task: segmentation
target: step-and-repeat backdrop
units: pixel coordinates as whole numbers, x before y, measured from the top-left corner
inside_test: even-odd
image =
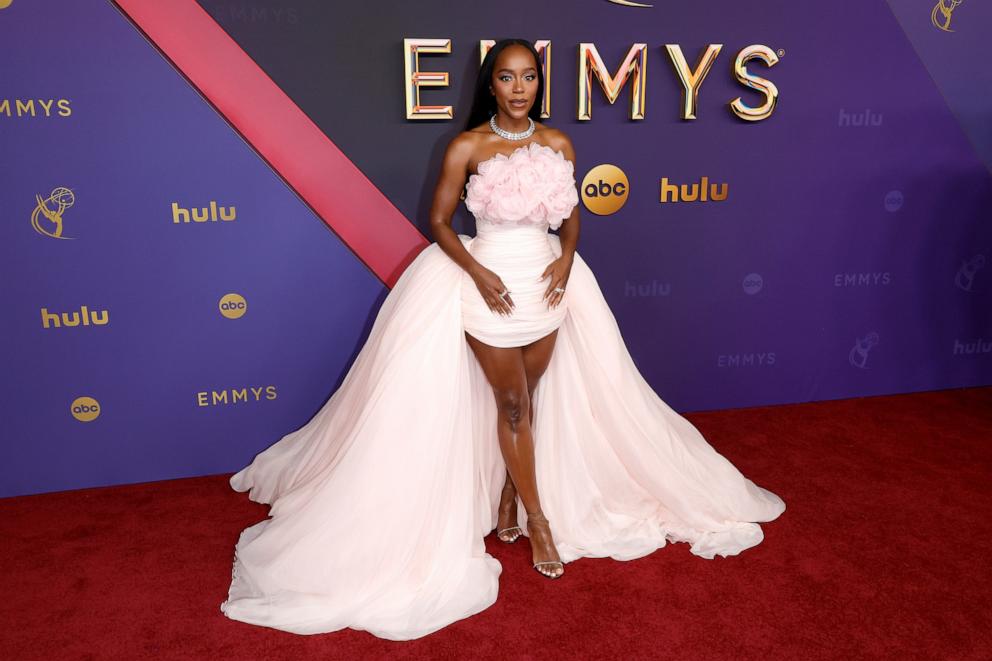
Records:
[[[992,6],[968,0],[849,1],[826,3],[555,1],[368,3],[202,0],[196,10],[219,26],[414,227],[429,238],[427,214],[444,147],[464,126],[481,51],[490,40],[518,36],[538,43],[549,84],[544,121],[567,132],[575,145],[582,198],[581,254],[594,270],[640,369],[662,398],[683,412],[992,384],[992,150],[992,74],[982,58]],[[238,470],[258,451],[307,421],[339,386],[389,289],[355,245],[349,245],[232,123],[231,108],[218,109],[128,12],[106,0],[0,0],[0,225],[4,354],[0,496]],[[453,221],[458,232],[474,234],[471,217],[462,205]]]

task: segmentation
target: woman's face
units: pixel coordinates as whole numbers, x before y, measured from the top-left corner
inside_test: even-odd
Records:
[[[503,49],[496,60],[490,86],[499,109],[509,117],[525,119],[536,98],[538,83],[538,74],[533,56],[527,48],[519,45],[513,45]]]

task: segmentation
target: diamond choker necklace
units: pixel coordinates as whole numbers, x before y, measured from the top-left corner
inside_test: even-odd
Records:
[[[529,127],[523,131],[517,132],[509,132],[499,127],[496,123],[496,117],[494,114],[490,119],[489,124],[492,130],[501,137],[508,140],[522,140],[532,135],[535,130],[535,124],[532,118],[528,117]]]

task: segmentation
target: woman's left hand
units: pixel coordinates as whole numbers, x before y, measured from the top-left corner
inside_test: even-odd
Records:
[[[573,260],[571,255],[564,254],[547,265],[540,279],[541,281],[550,276],[551,280],[547,288],[543,298],[547,301],[549,309],[556,307],[560,303],[564,296],[564,291],[553,291],[557,288],[565,289],[569,276]]]

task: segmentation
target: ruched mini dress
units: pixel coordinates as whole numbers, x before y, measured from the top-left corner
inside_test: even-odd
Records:
[[[559,228],[578,202],[572,162],[551,147],[532,142],[507,155],[500,153],[478,164],[478,174],[471,174],[467,183],[465,204],[476,220],[476,235],[467,249],[478,262],[498,275],[506,286],[514,306],[509,316],[500,315],[489,308],[471,277],[465,272],[461,288],[462,320],[465,331],[488,345],[499,347],[523,346],[544,337],[560,326],[567,312],[568,290],[556,307],[549,308],[544,296],[551,278],[539,279],[548,264],[556,258],[551,246],[548,230]]]

